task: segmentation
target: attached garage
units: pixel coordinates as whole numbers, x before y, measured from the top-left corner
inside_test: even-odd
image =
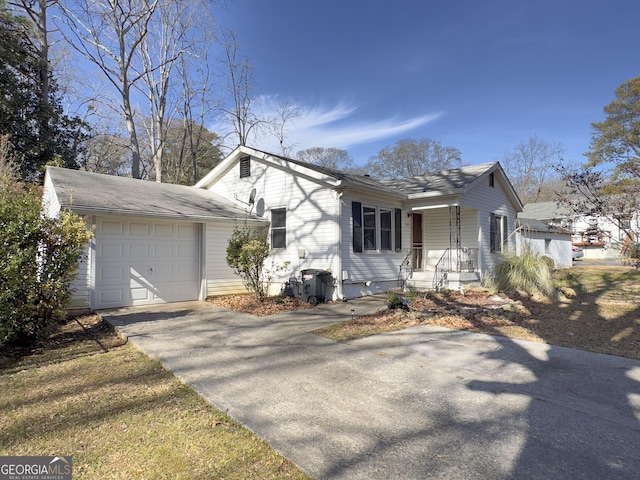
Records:
[[[123,306],[194,300],[199,298],[200,283],[199,224],[190,223],[109,217],[97,217],[95,225],[95,309]]]
[[[234,206],[225,199],[209,191],[192,187],[151,182],[52,167],[48,167],[45,177],[44,204],[46,215],[57,215],[61,208],[69,208],[83,216],[94,232],[94,237],[86,249],[86,258],[79,266],[71,308],[101,309],[203,299],[211,295],[246,292],[243,283],[226,264],[225,257],[226,246],[235,225],[241,222],[256,228],[268,226],[267,222]]]

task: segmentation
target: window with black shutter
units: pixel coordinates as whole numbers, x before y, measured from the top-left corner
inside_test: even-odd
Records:
[[[507,221],[507,217],[498,215],[491,213],[490,216],[490,252],[502,252],[506,250],[508,240]]]

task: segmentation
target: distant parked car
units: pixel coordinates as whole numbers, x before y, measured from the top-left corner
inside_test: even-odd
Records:
[[[572,247],[572,260],[574,260],[585,257],[584,256],[584,252],[582,248],[581,247],[573,246]]]

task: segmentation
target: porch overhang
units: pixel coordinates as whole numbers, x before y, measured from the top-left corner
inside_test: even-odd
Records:
[[[413,203],[410,207],[411,211],[417,211],[434,209],[441,208],[456,207],[460,206],[460,198],[460,195],[450,196],[425,199],[421,199],[419,203]]]

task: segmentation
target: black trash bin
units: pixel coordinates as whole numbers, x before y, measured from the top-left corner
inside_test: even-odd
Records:
[[[326,302],[326,294],[331,273],[327,271],[314,269],[307,269],[301,271],[303,283],[302,284],[302,300],[313,305],[317,304],[319,302]]]

